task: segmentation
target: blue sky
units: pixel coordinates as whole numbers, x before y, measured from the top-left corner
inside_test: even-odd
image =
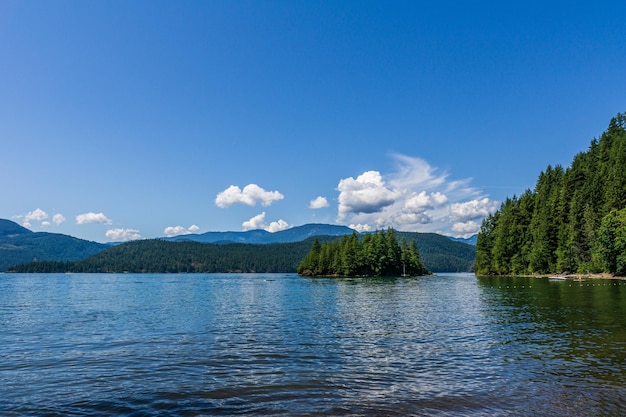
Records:
[[[577,2],[265,1],[6,1],[0,2],[0,194],[0,218],[11,219],[34,230],[68,234],[101,242],[180,234],[261,228],[273,231],[313,222],[351,225],[360,231],[386,227],[467,237],[477,231],[482,219],[508,197],[534,187],[538,174],[550,164],[568,165],[576,153],[586,150],[615,114],[626,111],[626,2]]]

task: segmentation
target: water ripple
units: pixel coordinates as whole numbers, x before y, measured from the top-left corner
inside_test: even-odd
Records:
[[[625,359],[626,329],[618,315],[626,310],[626,287],[557,287],[541,281],[481,279],[468,275],[447,275],[409,279],[305,279],[286,274],[265,277],[254,275],[4,275],[0,281],[0,414],[10,416],[86,416],[317,415],[359,416],[366,415],[482,416],[495,415],[615,415],[626,406],[626,375],[622,365]]]

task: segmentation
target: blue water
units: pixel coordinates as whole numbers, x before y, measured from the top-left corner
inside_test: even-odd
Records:
[[[178,275],[136,274],[0,274],[0,416],[43,416],[123,415],[134,416],[267,415],[376,415],[475,416],[508,415],[618,415],[626,412],[626,287],[623,281],[562,282],[525,278],[478,278],[468,274],[443,274],[418,278],[366,279],[308,279],[289,274],[184,274]]]

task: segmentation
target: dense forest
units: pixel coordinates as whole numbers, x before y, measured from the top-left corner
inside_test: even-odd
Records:
[[[626,114],[617,114],[600,138],[592,141],[588,151],[577,154],[570,167],[550,166],[540,174],[534,190],[528,190],[519,197],[515,196],[504,201],[497,212],[485,219],[477,240],[475,270],[477,274],[489,275],[569,273],[593,273],[604,272],[620,275],[626,275]]]
[[[299,264],[311,249],[315,238],[310,238],[300,242],[267,244],[246,244],[240,243],[216,244],[186,241],[174,242],[159,240],[145,240],[130,242],[114,246],[84,260],[71,262],[40,261],[15,266],[9,269],[15,272],[36,272],[40,273],[71,272],[97,273],[102,272],[150,272],[155,273],[168,272],[264,272],[296,272]],[[437,234],[425,233],[398,232],[398,237],[416,241],[422,261],[428,270],[435,272],[463,272],[472,270],[476,250],[473,246],[458,242]],[[335,236],[317,236],[318,241],[322,243],[340,239]]]
[[[311,247],[312,239],[294,243],[260,244],[247,244],[235,243],[222,245],[187,241],[174,242],[155,239],[129,242],[111,248],[79,262],[35,262],[11,268],[15,272],[70,272],[109,273],[118,272],[141,273],[203,273],[226,272],[256,272],[260,273],[277,272],[293,272],[300,261]],[[333,239],[336,237],[321,237],[325,239]]]
[[[344,236],[339,240],[323,243],[315,240],[310,251],[298,267],[298,274],[305,276],[395,276],[406,275],[413,276],[424,275],[429,273],[422,263],[414,239],[409,244],[404,237],[399,241],[396,233],[392,228],[385,231],[377,231],[372,234],[365,234],[360,240],[356,233]]]

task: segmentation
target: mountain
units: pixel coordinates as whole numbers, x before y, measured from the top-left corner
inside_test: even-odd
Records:
[[[478,234],[474,234],[476,235],[471,236],[468,238],[462,238],[448,237],[454,241],[456,241],[468,244],[474,246],[476,246]]]
[[[5,238],[9,238],[22,235],[32,234],[33,232],[23,227],[12,221],[4,219],[0,219],[0,239]]]
[[[330,242],[341,237],[318,235],[297,242],[260,244],[240,243],[204,243],[186,240],[178,241],[169,241],[161,239],[141,240],[119,244],[78,262],[36,262],[20,266],[15,272],[98,272],[169,273],[178,272],[201,273],[224,272],[255,272],[260,273],[283,272],[296,272],[298,266],[310,250],[316,238],[321,242]],[[415,239],[422,260],[427,269],[433,272],[472,272],[475,250],[473,246],[451,240],[445,236],[429,233],[420,233],[398,232],[398,236],[405,237],[408,241]]]
[[[252,272],[295,272],[299,263],[309,251],[315,237],[322,241],[330,241],[344,235],[353,234],[354,230],[344,226],[321,224],[309,224],[274,233],[258,230],[243,232],[211,232],[195,235],[186,235],[169,238],[144,240],[113,245],[92,242],[65,235],[31,231],[11,221],[0,219],[0,271],[5,271],[14,265],[32,262],[23,272],[121,272],[125,271],[152,272],[220,272],[229,271]],[[474,246],[454,241],[442,235],[427,233],[398,232],[398,236],[404,236],[408,241],[415,240],[424,264],[432,272],[472,271],[475,252]]]
[[[162,239],[170,241],[192,241],[206,243],[217,243],[221,244],[234,243],[260,244],[283,243],[299,242],[313,236],[340,236],[348,234],[352,234],[354,230],[346,226],[322,224],[305,224],[307,225],[293,227],[285,230],[271,233],[264,230],[254,230],[243,232],[209,232],[202,234],[195,234],[183,235]]]
[[[415,240],[417,246],[422,260],[427,269],[433,272],[472,272],[474,267],[474,262],[476,251],[475,246],[461,242],[453,240],[445,236],[433,233],[405,232],[398,232],[398,237],[403,237],[408,241]]]
[[[35,261],[75,261],[87,258],[109,247],[109,245],[88,241],[66,235],[41,232],[33,232],[11,221],[4,219],[0,219],[0,271],[5,271],[13,265]]]

